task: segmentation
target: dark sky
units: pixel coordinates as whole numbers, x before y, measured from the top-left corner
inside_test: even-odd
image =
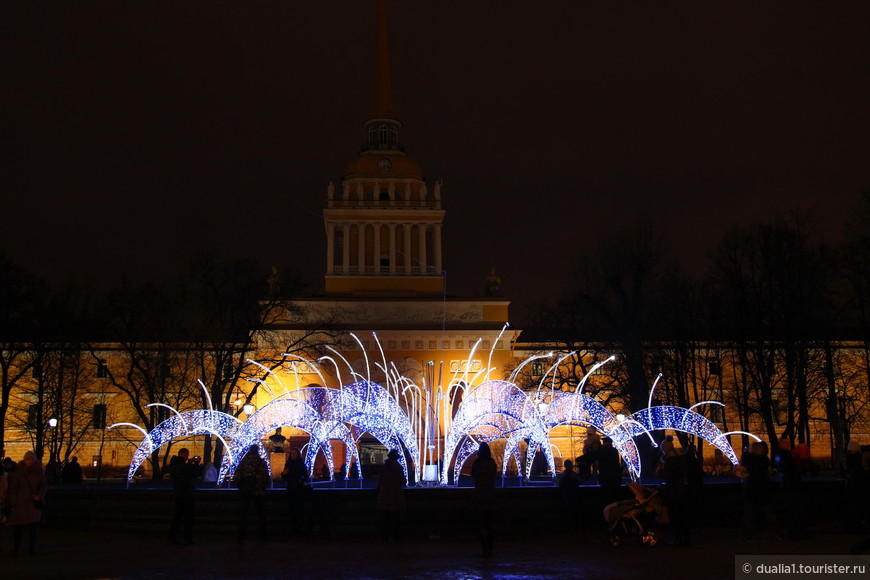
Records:
[[[394,92],[408,153],[425,168],[427,181],[444,180],[445,262],[450,293],[471,294],[482,287],[489,268],[495,265],[519,314],[541,295],[565,282],[558,264],[569,263],[609,232],[639,218],[653,221],[671,243],[677,257],[696,270],[730,224],[765,220],[796,207],[817,212],[823,234],[835,240],[851,207],[870,185],[870,2],[535,1],[391,1],[390,15]],[[0,6],[0,217],[0,246],[14,259],[51,279],[114,280],[123,271],[149,276],[178,267],[195,248],[214,246],[271,263],[293,263],[316,285],[322,281],[325,239],[321,214],[329,181],[339,182],[344,165],[356,155],[371,102],[374,41],[374,0],[23,2]]]

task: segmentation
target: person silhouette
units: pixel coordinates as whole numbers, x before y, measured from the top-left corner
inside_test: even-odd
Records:
[[[239,544],[244,543],[246,537],[248,513],[253,504],[258,525],[259,539],[264,542],[268,540],[267,521],[265,510],[265,491],[271,480],[265,460],[259,455],[259,446],[251,445],[242,459],[234,475],[235,481],[239,491],[240,501],[238,539]]]
[[[190,456],[188,448],[183,448],[171,459],[169,468],[170,476],[175,493],[175,503],[169,537],[169,544],[177,544],[179,530],[182,534],[184,545],[194,544],[192,536],[195,519],[195,480],[200,470],[198,463],[189,461]]]
[[[474,489],[473,504],[476,509],[483,557],[488,557],[492,555],[494,539],[494,519],[497,500],[495,488],[495,481],[497,474],[497,467],[492,455],[488,443],[481,441],[477,456],[472,465],[472,475],[475,485]]]
[[[379,480],[377,502],[377,508],[381,512],[383,525],[382,532],[384,542],[397,542],[399,538],[399,523],[402,512],[406,507],[403,487],[406,483],[406,479],[399,461],[399,451],[394,449],[389,452],[379,474]]]

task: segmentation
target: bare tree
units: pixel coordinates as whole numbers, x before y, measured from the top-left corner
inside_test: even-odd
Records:
[[[67,460],[88,433],[92,422],[92,407],[85,396],[93,380],[94,370],[88,350],[80,344],[56,343],[37,347],[36,363],[28,380],[20,385],[19,399],[30,403],[35,412],[23,406],[10,423],[29,434],[35,451],[39,457],[43,457],[44,449],[48,447],[50,462],[56,466]]]
[[[334,334],[327,329],[315,329],[301,320],[304,314],[291,300],[303,286],[289,268],[274,268],[267,274],[252,260],[227,260],[214,251],[205,251],[194,257],[189,266],[187,278],[183,281],[178,292],[184,297],[183,322],[186,343],[190,347],[197,376],[208,392],[208,397],[200,390],[201,403],[207,405],[210,399],[216,410],[238,416],[259,390],[264,373],[263,367],[273,370],[285,363],[284,353],[290,353],[315,359],[324,345],[334,343]],[[219,464],[222,452],[220,441],[216,441],[212,452],[212,438],[206,435],[204,456]]]
[[[179,314],[178,305],[169,294],[152,284],[134,285],[125,278],[119,287],[109,293],[106,305],[107,325],[110,330],[110,340],[104,344],[94,343],[90,347],[91,359],[96,373],[125,395],[135,416],[129,418],[150,431],[169,416],[166,406],[148,407],[154,402],[181,410],[192,401],[198,401],[196,384],[193,378],[190,351],[178,338],[177,326]],[[151,457],[152,477],[158,480],[163,466],[160,461],[159,450],[155,450]],[[168,448],[163,459],[164,465],[169,452]]]
[[[10,407],[10,397],[14,389],[21,384],[31,373],[38,360],[33,351],[33,344],[39,335],[37,318],[42,308],[46,292],[45,285],[37,278],[0,255],[0,455],[4,455],[7,411]]]
[[[809,433],[811,399],[818,385],[808,382],[818,361],[811,357],[811,351],[823,328],[825,296],[825,277],[819,248],[810,241],[808,222],[797,215],[752,227],[732,229],[714,251],[714,280],[720,328],[732,343],[732,350],[742,378],[750,386],[754,401],[745,399],[737,405],[759,415],[768,437],[776,447],[780,435],[807,442]],[[780,416],[784,420],[783,430],[779,429]]]
[[[615,344],[622,355],[627,379],[623,395],[632,410],[638,410],[646,406],[650,385],[646,368],[647,354],[646,341],[651,338],[650,331],[662,283],[670,268],[662,238],[645,223],[639,223],[628,229],[614,233],[600,244],[595,255],[582,261],[577,271],[576,289],[572,301],[587,312],[595,327],[600,329],[607,342]]]

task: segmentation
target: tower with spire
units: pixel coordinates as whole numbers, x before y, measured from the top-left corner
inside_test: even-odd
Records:
[[[427,185],[421,167],[407,156],[402,139],[402,124],[394,110],[385,0],[378,0],[374,85],[371,113],[364,124],[363,142],[358,155],[346,165],[340,184],[328,184],[324,219],[327,247],[324,293],[294,300],[295,308],[272,323],[263,335],[263,344],[282,342],[267,337],[268,332],[326,329],[354,333],[365,352],[382,350],[405,376],[421,384],[436,385],[458,372],[478,373],[488,363],[499,369],[507,369],[519,330],[504,327],[508,317],[509,300],[499,296],[464,298],[446,294],[446,274],[442,264],[442,228],[445,212],[442,208],[440,181]],[[366,366],[364,356],[358,352],[349,360],[357,372],[379,372]]]
[[[441,237],[444,213],[441,207],[441,187],[438,181],[431,190],[425,182],[421,166],[407,156],[402,139],[402,124],[394,110],[385,0],[378,0],[373,102],[370,117],[365,123],[363,144],[359,155],[347,165],[339,188],[331,183],[327,189],[327,207],[324,213],[327,247],[325,285],[326,295],[383,296],[428,296],[444,294],[444,280]]]

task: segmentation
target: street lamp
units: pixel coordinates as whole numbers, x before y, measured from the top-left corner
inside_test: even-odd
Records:
[[[50,456],[49,462],[53,464],[53,469],[57,469],[56,461],[57,455],[57,433],[58,419],[55,417],[50,417],[47,422],[52,431],[51,433]],[[52,474],[56,477],[58,474]]]
[[[253,414],[255,410],[255,406],[253,404],[249,403],[243,406],[243,410],[245,414],[249,416]]]

